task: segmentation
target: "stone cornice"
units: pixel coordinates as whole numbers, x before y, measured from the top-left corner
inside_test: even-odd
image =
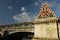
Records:
[[[36,24],[43,23],[55,22],[57,21],[57,18],[55,17],[49,17],[51,18],[39,19],[35,19],[34,23]]]

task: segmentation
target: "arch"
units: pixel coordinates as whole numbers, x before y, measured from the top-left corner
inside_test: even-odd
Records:
[[[33,33],[34,31],[33,29],[32,31],[30,30],[25,31],[27,30],[20,31],[22,30],[14,30],[7,33],[11,34],[19,32],[29,32]]]
[[[32,32],[18,32],[10,34],[3,38],[6,40],[22,40],[23,38],[32,39],[34,35],[34,33]]]

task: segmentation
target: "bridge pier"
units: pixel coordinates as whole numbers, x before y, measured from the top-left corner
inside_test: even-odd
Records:
[[[8,30],[5,30],[3,34],[3,36],[7,36],[9,34]]]
[[[8,35],[9,33],[6,29],[5,31],[0,33],[1,37],[4,37]]]
[[[35,27],[35,36],[34,37],[37,37],[37,39],[44,39],[44,40],[47,39],[48,40],[48,39],[53,39],[54,40],[54,39],[58,39],[59,38],[57,34],[57,24],[56,24],[56,21],[58,21],[57,17],[55,15],[53,15],[55,13],[50,9],[49,4],[46,3],[42,5],[41,9],[37,17],[36,18],[34,22],[34,27]],[[50,14],[52,14],[50,15]],[[50,11],[49,11],[50,10]],[[51,15],[52,15],[52,16]]]

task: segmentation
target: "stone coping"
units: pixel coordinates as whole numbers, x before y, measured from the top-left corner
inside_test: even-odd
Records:
[[[42,23],[51,22],[56,22],[57,20],[57,18],[55,17],[49,17],[51,18],[39,19],[35,19],[34,23],[41,23],[44,22]]]
[[[60,40],[57,38],[58,39],[54,38],[45,38],[33,37],[33,40]]]

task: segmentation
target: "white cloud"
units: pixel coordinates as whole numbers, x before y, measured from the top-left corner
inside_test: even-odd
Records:
[[[52,7],[55,6],[56,0],[53,2],[46,1],[40,0],[37,0],[42,3],[40,4],[48,3],[50,3],[48,4]]]
[[[60,13],[60,5],[57,6],[57,11],[59,11]]]
[[[60,9],[60,5],[58,5],[59,10]]]
[[[25,7],[22,7],[21,10],[22,11],[26,10]]]
[[[60,9],[57,9],[58,12],[60,12]]]
[[[42,2],[41,5],[45,3],[48,3],[48,1],[44,1],[46,2]]]
[[[17,0],[16,0],[16,2],[20,2]]]
[[[13,16],[13,19],[18,22],[31,22],[32,21],[32,17],[31,19],[30,14],[29,16],[27,12],[22,12],[21,14]]]
[[[53,2],[51,2],[49,3],[51,7],[56,5],[55,4],[54,2]]]
[[[50,6],[51,7],[55,6],[55,3],[54,2],[50,2],[50,3],[47,1],[43,2],[40,4],[48,3]]]
[[[56,3],[56,0],[55,1]]]
[[[10,6],[7,8],[11,10],[13,8]]]
[[[43,0],[38,0],[39,2],[43,2]]]
[[[38,5],[40,3],[36,2],[35,1],[34,5]]]

